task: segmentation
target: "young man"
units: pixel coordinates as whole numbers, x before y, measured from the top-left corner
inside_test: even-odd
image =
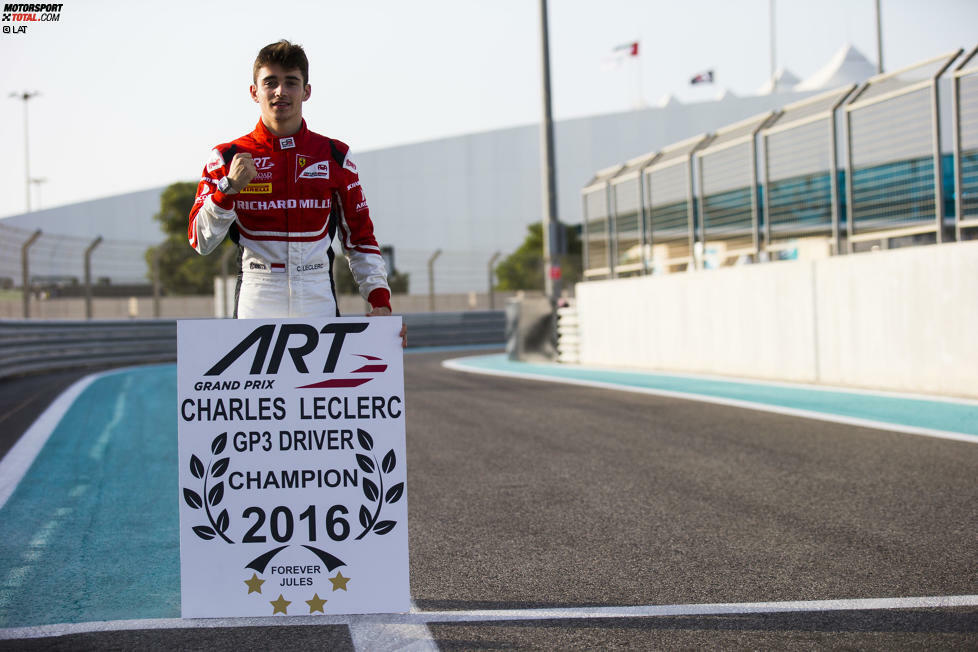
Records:
[[[371,304],[370,316],[391,315],[390,294],[384,261],[377,243],[356,168],[346,144],[309,131],[302,117],[302,103],[309,99],[308,61],[302,47],[283,40],[264,47],[255,59],[250,97],[259,105],[261,117],[254,131],[231,142],[216,146],[205,166],[189,219],[188,240],[199,254],[208,254],[220,245],[227,234],[240,246],[240,271],[236,293],[235,317],[244,318],[303,317],[330,317],[339,316],[331,269],[333,259],[332,240],[339,237],[362,295]]]

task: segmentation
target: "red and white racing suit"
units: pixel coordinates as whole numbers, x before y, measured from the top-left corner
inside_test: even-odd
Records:
[[[228,234],[240,247],[240,266],[235,313],[237,318],[324,317],[339,316],[331,270],[333,254],[330,244],[338,235],[362,295],[374,307],[391,307],[384,260],[373,234],[373,228],[356,169],[346,145],[308,130],[304,120],[299,133],[283,138],[273,135],[260,120],[252,133],[216,147],[204,170],[189,218],[188,240],[197,252],[205,255],[217,248]],[[258,175],[237,194],[223,194],[216,185],[226,175],[235,153],[252,153]]]

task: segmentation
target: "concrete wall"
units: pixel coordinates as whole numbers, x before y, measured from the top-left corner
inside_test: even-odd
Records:
[[[839,385],[978,398],[978,241],[834,257],[815,261],[790,261],[671,275],[581,283],[576,288],[581,334],[581,363]]]

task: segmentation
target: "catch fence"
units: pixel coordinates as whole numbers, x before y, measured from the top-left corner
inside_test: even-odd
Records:
[[[960,49],[857,84],[847,85],[667,147],[599,171],[583,189],[585,257],[583,275],[587,280],[710,268],[739,263],[847,253],[868,249],[978,238],[978,59],[976,47],[963,57]],[[950,84],[950,120],[945,120],[941,102],[949,100],[942,89]],[[952,132],[953,145],[944,144],[946,131]]]

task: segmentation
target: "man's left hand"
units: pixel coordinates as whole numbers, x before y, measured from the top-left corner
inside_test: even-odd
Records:
[[[373,307],[371,312],[367,313],[366,317],[383,316],[390,316],[392,313],[390,309],[381,305],[380,307]],[[402,321],[402,327],[399,334],[402,341],[402,348],[406,348],[407,340],[406,334],[407,332],[407,326]]]

